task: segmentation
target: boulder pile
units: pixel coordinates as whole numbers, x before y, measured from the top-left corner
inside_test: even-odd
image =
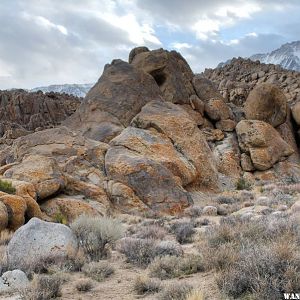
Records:
[[[0,228],[9,228],[15,230],[34,217],[45,220],[70,222],[80,214],[103,215],[116,212],[139,214],[178,214],[193,203],[192,192],[215,193],[236,188],[235,184],[242,178],[250,182],[273,180],[300,181],[300,165],[297,130],[300,124],[299,73],[286,71],[271,65],[268,72],[264,65],[239,59],[224,67],[195,75],[185,60],[178,52],[161,49],[151,51],[144,46],[131,50],[129,61],[115,60],[106,65],[99,80],[79,105],[75,101],[57,102],[54,108],[39,94],[26,96],[34,104],[19,121],[20,114],[7,115],[7,121],[18,124],[17,130],[12,130],[13,139],[3,136],[0,151],[0,181],[10,183],[15,193],[0,192]],[[33,123],[39,118],[45,121]],[[49,121],[53,128],[48,128]]]

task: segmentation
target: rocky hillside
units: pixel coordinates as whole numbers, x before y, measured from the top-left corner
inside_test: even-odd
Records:
[[[67,99],[56,94],[26,93],[18,91],[2,93],[3,116],[2,120],[22,126],[23,130],[10,129],[10,138],[6,135],[2,138],[0,155],[2,180],[9,182],[16,191],[15,196],[4,194],[0,198],[12,212],[3,226],[16,229],[31,217],[50,219],[62,210],[68,221],[83,212],[95,214],[113,212],[162,215],[179,213],[193,203],[193,192],[219,193],[225,190],[234,190],[238,184],[255,185],[267,182],[298,182],[300,178],[299,153],[297,143],[296,124],[300,124],[298,111],[299,73],[287,72],[276,66],[261,65],[249,60],[235,60],[229,65],[217,70],[207,70],[204,75],[194,75],[184,58],[177,52],[160,49],[152,51],[142,47],[131,50],[129,61],[115,60],[106,66],[100,79],[89,92],[74,114],[67,118],[79,104],[72,98]],[[27,131],[50,125],[57,125],[62,122],[60,126],[31,133]],[[287,103],[294,105],[292,117]],[[213,84],[218,83],[219,92]]]
[[[44,94],[40,92],[31,93],[23,90],[13,90],[9,91],[0,91],[0,135],[7,143],[7,139],[14,139],[18,137],[29,133],[38,129],[39,130],[52,127],[61,123],[65,119],[75,112],[80,103],[80,98],[75,97],[64,94],[53,93],[48,93]]]
[[[41,91],[44,93],[48,93],[52,92],[71,95],[78,97],[85,97],[89,90],[92,88],[93,84],[63,84],[61,85],[54,85],[39,87],[34,88],[29,91],[32,92],[36,92]]]
[[[2,124],[12,124],[0,140],[0,298],[2,294],[24,299],[115,299],[130,300],[139,297],[146,299],[207,299],[220,300],[223,296],[234,299],[265,299],[272,295],[273,299],[281,299],[283,291],[298,290],[299,284],[300,163],[299,152],[300,103],[299,98],[299,73],[285,70],[277,66],[237,59],[222,68],[206,70],[204,74],[195,75],[183,57],[177,52],[160,49],[151,51],[143,46],[130,51],[128,62],[117,59],[106,65],[103,74],[81,103],[77,98],[51,93],[1,92]]]
[[[300,71],[300,41],[294,41],[296,42],[287,43],[283,45],[279,48],[269,53],[263,54],[256,54],[250,57],[251,60],[258,60],[262,63],[271,64],[275,64],[279,65],[284,68],[290,70]]]

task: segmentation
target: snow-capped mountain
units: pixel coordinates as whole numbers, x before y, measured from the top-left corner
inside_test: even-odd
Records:
[[[251,60],[258,60],[262,63],[271,64],[277,64],[282,66],[283,68],[291,70],[300,71],[300,41],[294,41],[296,42],[287,43],[283,45],[279,48],[269,53],[263,54],[256,54],[250,57]]]
[[[40,90],[45,93],[47,92],[51,92],[64,93],[72,95],[79,97],[85,97],[85,96],[94,84],[64,84],[62,85],[53,85],[42,87],[38,87],[30,90],[31,92],[35,92]]]

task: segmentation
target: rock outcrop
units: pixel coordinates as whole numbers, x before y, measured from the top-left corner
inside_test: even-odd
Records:
[[[93,215],[105,215],[109,213],[123,213],[159,215],[180,213],[193,202],[194,193],[217,193],[223,190],[233,189],[242,177],[251,180],[300,180],[299,140],[295,132],[300,128],[299,98],[299,74],[241,59],[233,60],[231,64],[215,70],[206,70],[203,74],[194,75],[184,58],[177,52],[160,49],[152,51],[145,47],[137,47],[130,52],[129,63],[117,59],[105,66],[103,74],[74,113],[77,102],[65,102],[66,109],[54,103],[60,103],[60,96],[42,96],[38,93],[30,100],[20,100],[16,95],[13,101],[18,109],[12,108],[11,116],[6,113],[2,126],[9,122],[10,129],[4,129],[0,145],[0,179],[10,182],[15,189],[15,195],[0,193],[0,229],[9,228],[15,230],[31,219],[28,224],[37,230],[38,222],[34,217],[50,221],[69,223],[82,214]],[[22,106],[24,101],[28,101],[30,109]],[[26,112],[21,120],[19,111]],[[1,101],[4,108],[5,97]]]
[[[169,51],[162,49],[151,51],[146,51],[143,49],[138,48],[139,51],[134,51],[129,60],[133,66],[149,74],[153,77],[160,89],[164,99],[170,102],[180,104],[188,104],[191,96],[196,94],[195,93],[192,83],[193,77],[193,73],[190,68],[185,59],[176,51]]]
[[[26,134],[31,131],[45,128],[60,124],[64,120],[72,114],[73,114],[80,104],[80,99],[76,97],[65,94],[51,93],[34,92],[34,93],[27,92],[23,90],[14,90],[10,91],[0,91],[0,137],[4,136],[7,139],[13,139]]]
[[[262,121],[252,120],[244,120],[237,123],[236,129],[239,141],[240,148],[244,153],[249,154],[254,167],[258,170],[266,170],[272,167],[275,163],[279,161],[284,160],[294,152],[291,146],[284,141],[276,130],[269,124]]]
[[[260,120],[269,123],[274,127],[276,127],[284,123],[287,117],[287,101],[285,96],[281,90],[277,86],[269,84],[264,83],[254,88],[250,93],[244,105],[246,119],[253,120]]]
[[[107,142],[117,135],[127,126],[133,118],[141,109],[145,104],[153,100],[161,100],[161,95],[160,90],[152,76],[144,72],[121,60],[114,60],[110,65],[106,65],[103,73],[96,85],[89,91],[83,102],[75,114],[66,121],[65,125],[77,131],[81,131],[84,136],[95,140]]]

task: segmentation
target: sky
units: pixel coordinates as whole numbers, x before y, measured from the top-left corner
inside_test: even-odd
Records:
[[[0,0],[0,89],[19,88],[30,88],[54,84],[77,83],[94,83],[100,77],[104,66],[115,58],[126,60],[131,49],[138,46],[146,46],[150,49],[162,48],[179,51],[187,60],[194,72],[200,72],[207,68],[214,68],[221,62],[237,56],[247,57],[257,53],[269,52],[288,42],[300,40],[300,0],[151,0]]]

